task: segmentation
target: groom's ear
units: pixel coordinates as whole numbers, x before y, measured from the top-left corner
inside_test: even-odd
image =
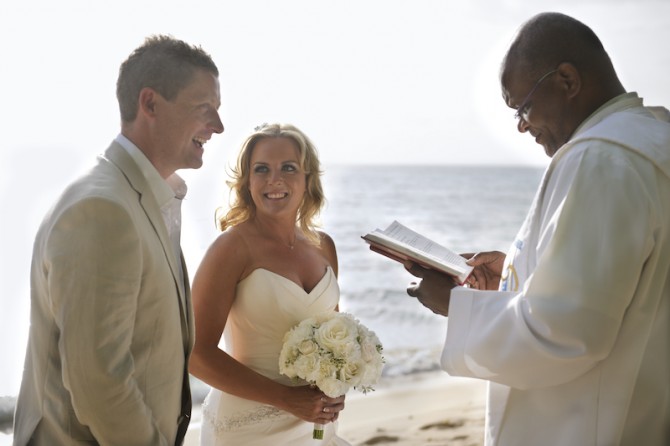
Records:
[[[140,91],[138,99],[138,113],[151,118],[155,117],[157,110],[157,102],[160,98],[160,96],[154,89],[149,87],[145,87]]]

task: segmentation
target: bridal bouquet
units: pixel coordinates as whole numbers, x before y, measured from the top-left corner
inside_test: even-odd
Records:
[[[352,387],[365,393],[374,390],[372,386],[379,380],[383,366],[382,345],[374,332],[369,330],[350,314],[333,311],[315,316],[304,320],[285,334],[283,347],[279,357],[279,372],[293,379],[302,379],[316,386],[329,397],[335,398],[344,394]],[[323,439],[323,425],[315,424],[313,439]]]

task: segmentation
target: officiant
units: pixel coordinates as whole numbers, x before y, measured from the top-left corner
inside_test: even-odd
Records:
[[[451,277],[408,263],[405,267],[422,281],[411,284],[407,291],[424,305],[449,319],[441,366],[450,374],[489,380],[485,432],[487,445],[637,445],[660,446],[670,444],[670,116],[667,109],[647,107],[636,93],[625,91],[599,38],[588,26],[564,14],[544,13],[531,18],[521,28],[504,58],[501,74],[502,94],[508,106],[516,110],[517,129],[532,136],[551,159],[528,215],[506,256],[498,252],[479,253],[468,261],[476,267],[467,287],[457,286]]]

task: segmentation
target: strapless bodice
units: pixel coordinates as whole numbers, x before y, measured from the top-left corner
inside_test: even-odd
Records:
[[[318,284],[309,293],[289,279],[266,269],[258,268],[237,284],[235,300],[231,308],[224,332],[225,350],[240,362],[269,378],[287,385],[298,385],[278,372],[278,361],[285,333],[303,320],[319,313],[334,310],[338,303],[339,291],[336,276],[329,266]],[[203,405],[202,411],[201,446],[223,446],[243,444],[247,446],[264,446],[270,444],[280,446],[307,446],[319,443],[323,446],[352,446],[336,435],[337,423],[326,424],[322,441],[312,440],[313,425],[275,407],[244,399],[212,388]]]
[[[264,375],[276,380],[284,381],[289,379],[279,376],[278,365],[278,357],[282,347],[284,334],[303,320],[316,314],[334,309],[339,300],[339,288],[332,268],[328,267],[323,276],[313,289],[308,292],[290,279],[266,269],[258,268],[237,285],[235,301],[231,309],[224,333],[226,349],[235,359]]]

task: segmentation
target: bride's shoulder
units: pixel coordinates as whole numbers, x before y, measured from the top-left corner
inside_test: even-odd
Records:
[[[318,229],[317,233],[319,237],[321,250],[322,249],[331,250],[335,250],[335,244],[331,236],[325,232]]]
[[[247,236],[241,224],[227,229],[217,236],[217,237],[210,246],[208,252],[215,257],[230,257],[232,256],[238,260],[238,264],[242,258],[248,257],[249,253],[249,247],[247,241]]]
[[[327,260],[330,265],[337,274],[338,268],[338,261],[336,247],[332,237],[327,234],[328,233],[322,231],[318,231],[320,242],[319,249],[321,253]]]

